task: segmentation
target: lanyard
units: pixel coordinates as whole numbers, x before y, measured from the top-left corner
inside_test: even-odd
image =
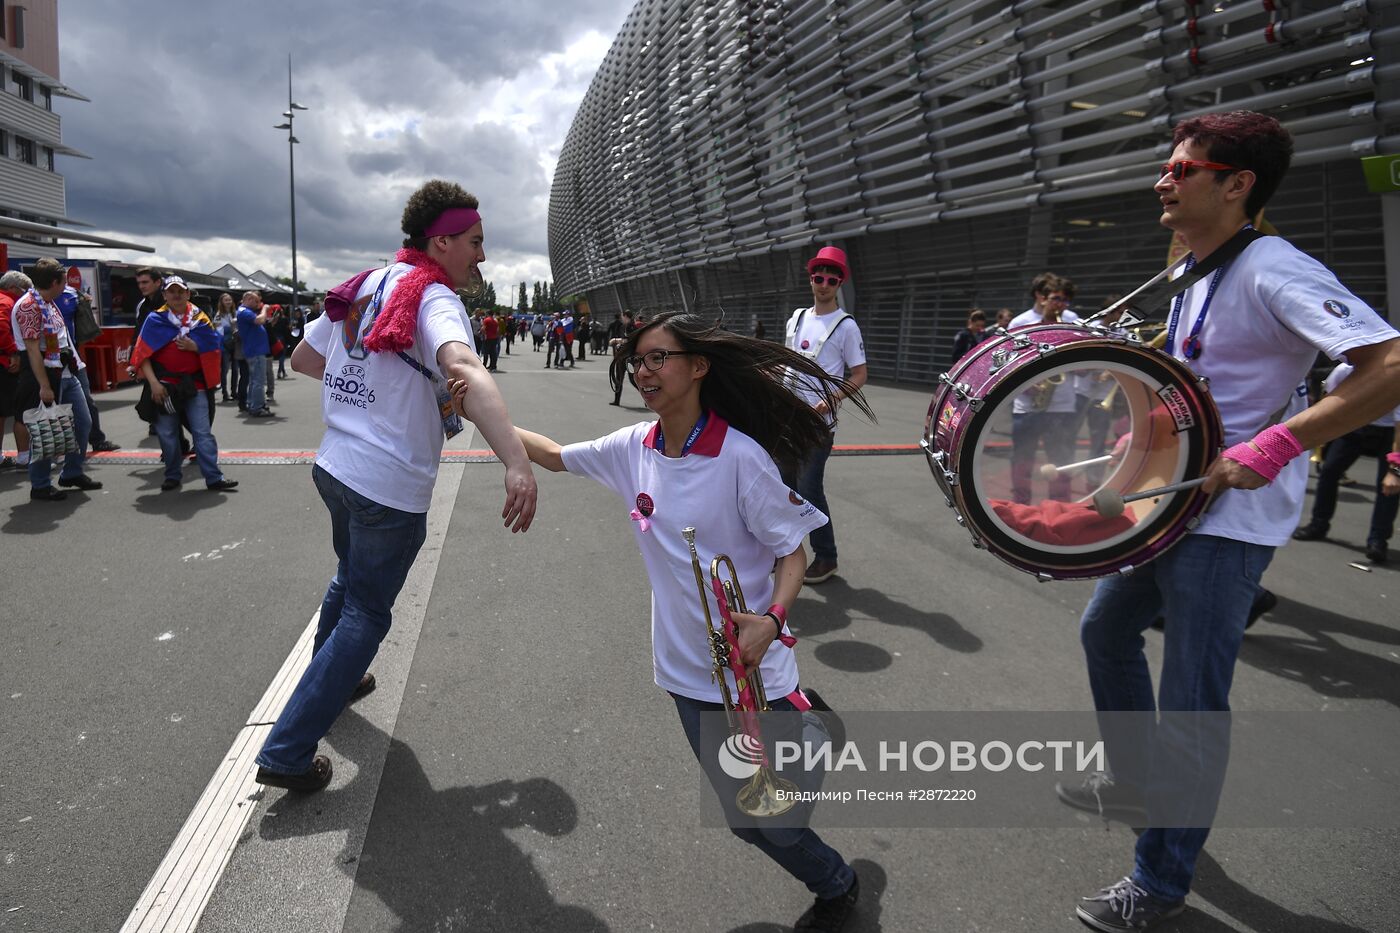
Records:
[[[680,455],[682,457],[686,456],[705,426],[708,419],[708,412],[703,412],[695,424],[682,448]],[[665,436],[660,424],[658,424],[656,438],[656,448],[664,454],[665,448]]]
[[[1183,342],[1181,352],[1185,360],[1194,361],[1200,358],[1203,352],[1203,347],[1200,334],[1210,308],[1213,297],[1228,265],[1228,261],[1214,273],[1208,287],[1206,296],[1189,334]],[[1168,327],[1166,346],[1169,352],[1175,347],[1175,337],[1186,294],[1184,290],[1175,297]],[[1196,263],[1194,255],[1189,255],[1182,274],[1189,273]],[[1252,225],[1245,225],[1244,230],[1252,229]]]

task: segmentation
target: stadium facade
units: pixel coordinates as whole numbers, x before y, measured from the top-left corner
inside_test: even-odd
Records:
[[[1028,307],[1028,280],[1048,268],[1077,282],[1081,311],[1141,282],[1165,265],[1169,246],[1151,189],[1177,121],[1223,109],[1254,109],[1277,116],[1296,136],[1295,164],[1266,216],[1283,236],[1331,266],[1362,297],[1383,310],[1400,289],[1400,194],[1373,195],[1362,176],[1361,157],[1400,152],[1400,4],[1392,0],[1021,0],[806,0],[639,0],[603,61],[567,135],[552,183],[548,247],[559,292],[585,295],[596,316],[687,307],[747,332],[760,320],[774,335],[793,308],[811,303],[803,262],[820,244],[840,244],[853,260],[843,304],[862,322],[872,377],[930,383],[949,364],[951,341],[970,308]]]

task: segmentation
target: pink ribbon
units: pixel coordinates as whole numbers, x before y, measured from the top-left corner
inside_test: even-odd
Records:
[[[638,524],[638,530],[643,533],[649,532],[651,525],[650,519],[642,515],[636,508],[629,512],[631,520]]]

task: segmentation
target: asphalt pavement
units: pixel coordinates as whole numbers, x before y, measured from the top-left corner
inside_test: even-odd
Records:
[[[668,698],[651,682],[648,587],[624,506],[591,481],[539,471],[540,507],[533,529],[520,536],[501,528],[502,468],[463,453],[485,446],[471,430],[450,442],[425,545],[374,669],[380,688],[342,715],[324,745],[337,770],[329,790],[306,797],[270,790],[241,801],[241,833],[197,926],[202,933],[242,931],[774,931],[788,928],[809,902],[805,890],[724,830],[700,827],[696,769]],[[0,472],[7,636],[0,667],[0,929],[46,933],[121,930],[316,611],[333,566],[326,518],[306,462],[321,437],[318,383],[296,376],[276,383],[275,419],[252,421],[221,404],[214,427],[235,492],[206,492],[192,463],[181,491],[162,494],[154,441],[134,415],[135,387],[97,396],[105,429],[124,450],[94,458],[89,471],[105,488],[57,503],[30,503],[22,473]],[[916,452],[834,456],[826,481],[841,553],[838,577],[803,592],[791,615],[804,682],[847,711],[1084,710],[1092,708],[1076,628],[1092,584],[1041,584],[971,547]],[[1055,829],[836,828],[822,831],[859,869],[864,889],[854,931],[1080,931],[1073,902],[1131,871],[1132,830],[1084,814]],[[1363,485],[1344,489],[1331,540],[1281,548],[1265,579],[1280,602],[1247,636],[1232,692],[1236,710],[1396,710],[1400,702],[1400,562],[1358,570],[1372,493]],[[1377,933],[1399,929],[1400,826],[1392,809],[1370,829],[1219,829],[1209,839],[1186,914],[1163,929],[1188,933]],[[630,389],[614,408],[601,360],[556,372],[529,350],[504,358],[497,378],[516,423],[566,441],[587,439],[648,416]],[[931,390],[873,385],[868,393],[880,422],[844,421],[837,440],[848,445],[916,445]],[[1148,633],[1148,656],[1159,662],[1161,634]],[[1363,739],[1393,746],[1396,732]]]

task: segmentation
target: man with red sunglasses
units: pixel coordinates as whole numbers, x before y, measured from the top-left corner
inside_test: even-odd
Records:
[[[862,335],[855,320],[840,307],[840,287],[850,277],[845,251],[833,246],[822,247],[807,264],[814,303],[812,307],[794,311],[786,326],[786,345],[814,361],[832,376],[846,378],[858,390],[868,379]],[[795,393],[804,398],[826,419],[832,431],[823,447],[812,452],[797,474],[783,478],[800,496],[831,517],[824,489],[824,470],[832,449],[836,424],[836,412],[829,409],[815,388],[796,379],[791,385]],[[810,534],[814,557],[804,574],[804,582],[813,586],[828,580],[838,569],[833,520]]]
[[[1077,914],[1087,925],[1102,931],[1146,931],[1181,913],[1219,799],[1229,744],[1228,724],[1209,735],[1184,723],[1180,714],[1228,710],[1233,672],[1259,581],[1276,548],[1287,542],[1301,514],[1307,479],[1306,451],[1369,423],[1400,403],[1400,335],[1320,263],[1276,235],[1249,241],[1240,253],[1179,295],[1169,313],[1166,349],[1208,382],[1221,415],[1227,448],[1208,469],[1203,489],[1217,495],[1198,526],[1164,554],[1131,575],[1100,580],[1080,622],[1092,694],[1098,712],[1136,711],[1141,724],[1104,733],[1112,774],[1096,773],[1081,786],[1056,788],[1064,803],[1147,826],[1137,838],[1134,867],[1121,881],[1077,902]],[[1180,235],[1195,261],[1204,261],[1247,228],[1279,186],[1292,158],[1292,138],[1275,118],[1239,111],[1198,116],[1175,126],[1173,153],[1153,188],[1161,203],[1160,224]],[[1319,351],[1354,364],[1354,373],[1339,390],[1308,409],[1303,383]],[[1144,651],[1144,632],[1158,614],[1164,617],[1163,664],[1156,693]],[[1223,723],[1223,717],[1194,717],[1191,722]]]

